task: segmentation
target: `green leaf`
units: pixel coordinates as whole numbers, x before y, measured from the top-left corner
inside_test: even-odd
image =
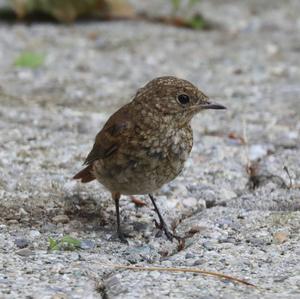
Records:
[[[207,27],[207,23],[202,16],[198,15],[197,15],[192,18],[188,20],[187,21],[188,25],[192,28],[197,30],[201,30]]]
[[[49,245],[48,250],[51,251],[57,250],[64,251],[73,251],[79,249],[80,249],[81,241],[72,237],[68,235],[66,235],[59,240],[55,240],[50,237],[49,238]]]
[[[171,0],[173,8],[173,10],[177,11],[178,10],[180,6],[181,0]]]
[[[72,237],[68,235],[67,235],[63,237],[60,242],[62,243],[66,243],[67,244],[75,247],[78,248],[80,247],[81,241]]]
[[[56,240],[55,240],[50,237],[49,238],[49,249],[50,251],[59,250],[58,244]]]
[[[38,68],[39,67],[43,64],[45,59],[45,55],[40,53],[28,52],[24,52],[20,54],[20,55],[15,61],[15,63],[14,63],[16,67],[34,68]]]
[[[195,5],[197,3],[201,1],[199,0],[189,0],[189,5],[190,7]]]

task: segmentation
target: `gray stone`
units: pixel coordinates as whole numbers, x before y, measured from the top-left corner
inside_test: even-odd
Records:
[[[80,248],[85,250],[87,249],[91,249],[95,247],[95,242],[92,240],[84,240],[80,242]]]
[[[29,244],[28,240],[25,238],[17,238],[16,240],[15,238],[15,243],[18,248],[24,248],[28,246]]]
[[[16,250],[16,254],[22,256],[27,257],[33,254],[33,251],[28,248],[23,248],[21,249],[17,251]]]
[[[66,215],[58,215],[52,218],[52,220],[53,222],[58,224],[59,223],[65,224],[69,222],[69,217]]]

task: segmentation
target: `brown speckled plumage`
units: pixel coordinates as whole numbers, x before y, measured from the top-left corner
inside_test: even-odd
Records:
[[[193,145],[193,137],[190,122],[193,116],[204,109],[225,109],[222,105],[212,104],[208,101],[208,97],[188,81],[169,76],[154,79],[139,90],[131,102],[120,109],[112,115],[96,137],[95,143],[85,162],[87,167],[77,174],[74,178],[87,182],[96,179],[111,191],[116,202],[118,218],[118,203],[120,194],[132,195],[137,194],[150,194],[175,178],[181,171]],[[159,213],[160,219],[168,237],[171,237]],[[124,240],[119,227],[119,218],[118,223],[118,231],[120,238]]]

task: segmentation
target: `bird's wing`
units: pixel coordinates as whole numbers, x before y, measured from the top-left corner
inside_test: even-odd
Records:
[[[122,142],[126,142],[128,135],[129,137],[134,126],[133,120],[130,116],[127,105],[125,105],[119,110],[111,116],[101,131],[96,136],[94,145],[91,151],[88,155],[84,163],[86,165],[91,165],[95,161],[100,159],[104,159],[116,153]]]

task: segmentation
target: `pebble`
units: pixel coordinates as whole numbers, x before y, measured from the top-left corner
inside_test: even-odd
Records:
[[[29,236],[33,239],[40,236],[41,235],[39,231],[37,230],[32,230],[29,232]]]
[[[289,236],[287,232],[280,231],[275,233],[274,232],[273,239],[274,243],[276,244],[280,244],[285,243],[288,239]]]
[[[20,217],[21,216],[27,216],[28,214],[28,213],[25,209],[21,207],[19,210]]]
[[[251,244],[257,247],[262,247],[264,246],[269,242],[266,240],[255,237],[251,237],[247,239],[246,242]]]
[[[225,218],[218,220],[218,222],[217,222],[219,227],[221,227],[226,228],[231,227],[231,226],[233,222],[231,219],[228,219]]]
[[[186,253],[185,258],[186,259],[194,258],[196,256],[194,254],[190,253]]]
[[[226,201],[227,201],[233,198],[237,197],[237,195],[234,191],[223,188],[220,191],[221,196],[222,194],[222,199]]]
[[[202,194],[202,195],[205,200],[206,201],[210,202],[215,201],[217,196],[214,190],[208,189],[207,189],[203,191]]]
[[[58,294],[54,294],[51,298],[52,299],[68,299],[69,298],[66,294],[60,293],[56,293]]]
[[[66,224],[67,223],[70,221],[69,217],[66,215],[58,215],[54,217],[53,216],[52,221],[57,224],[60,223]]]
[[[201,265],[205,263],[205,259],[198,259],[194,261],[193,266],[197,266]]]
[[[33,253],[33,251],[27,248],[22,248],[24,249],[21,249],[17,251],[16,250],[16,254],[18,254],[18,255],[26,257],[32,255]]]
[[[279,276],[275,276],[274,278],[274,282],[279,283],[284,281],[288,279],[290,277],[287,275],[281,275]]]
[[[267,150],[264,146],[259,144],[255,144],[255,145],[250,146],[249,151],[249,159],[252,161],[254,161],[265,156],[267,154]]]
[[[17,74],[18,78],[24,81],[31,81],[33,78],[33,74],[32,70],[20,70],[22,71],[18,71]]]
[[[25,238],[19,238],[15,239],[15,244],[17,247],[22,249],[23,248],[27,247],[29,244],[28,240]]]
[[[278,77],[283,76],[287,74],[287,71],[285,67],[280,65],[279,66],[275,66],[270,69],[270,71],[271,75],[278,76]]]
[[[154,272],[150,272],[149,275],[154,279],[158,279],[160,276],[161,275],[159,271],[152,271]]]
[[[266,45],[266,51],[268,55],[272,57],[276,56],[279,52],[279,48],[276,44],[272,44],[270,43]]]
[[[216,244],[214,242],[210,241],[207,241],[203,243],[203,247],[207,249],[209,251],[211,251],[215,249],[216,248]]]
[[[197,205],[197,199],[192,197],[187,197],[189,198],[184,198],[182,202],[185,207],[196,207]]]
[[[20,223],[19,222],[19,221],[15,219],[10,219],[12,220],[8,220],[7,223],[8,225],[12,225]]]
[[[40,229],[41,233],[49,232],[53,232],[56,231],[57,228],[56,225],[50,222],[49,223],[45,223]]]
[[[83,240],[82,242],[81,240],[80,247],[80,248],[84,250],[91,249],[95,247],[95,241],[91,240]]]

